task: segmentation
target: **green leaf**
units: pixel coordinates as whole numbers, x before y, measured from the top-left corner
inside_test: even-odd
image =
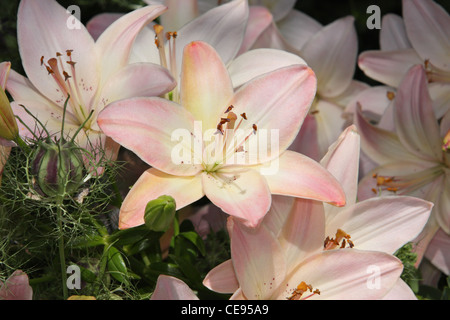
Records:
[[[186,232],[180,232],[178,236],[182,237],[194,244],[195,246],[203,256],[204,256],[206,252],[205,249],[205,245],[203,240],[200,236],[199,234],[194,231],[188,231]]]
[[[114,278],[119,281],[123,283],[128,284],[128,279],[129,277],[127,267],[124,259],[120,251],[116,248],[111,246],[108,251],[108,261],[107,265],[108,271],[111,275]]]

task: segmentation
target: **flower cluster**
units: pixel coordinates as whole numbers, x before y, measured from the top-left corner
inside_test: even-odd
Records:
[[[144,5],[129,5],[127,13],[99,13],[84,24],[55,0],[21,0],[17,10],[17,39],[22,66],[14,66],[10,60],[0,64],[0,213],[0,299],[212,299],[255,300],[357,299],[388,300],[441,299],[425,292],[430,286],[445,298],[449,289],[441,281],[450,274],[450,14],[433,0],[402,0],[402,15],[387,14],[380,18],[380,50],[358,52],[358,34],[353,16],[346,16],[324,25],[297,9],[296,0],[182,0],[146,0]],[[357,67],[370,82],[355,77]]]

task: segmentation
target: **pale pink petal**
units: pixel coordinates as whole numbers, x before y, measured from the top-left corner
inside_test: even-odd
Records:
[[[382,300],[417,300],[416,296],[410,287],[401,279],[399,279],[394,287],[383,297],[382,296]]]
[[[268,299],[285,277],[286,269],[283,252],[278,241],[272,233],[263,225],[256,229],[249,229],[238,223],[230,219],[231,227],[230,226],[231,252],[232,260],[236,275],[243,293],[249,299]]]
[[[53,101],[64,101],[66,97],[62,93],[53,77],[49,75],[44,65],[41,65],[41,56],[46,64],[49,58],[55,58],[58,52],[62,54],[65,61],[66,50],[73,50],[71,57],[76,63],[76,70],[77,80],[84,83],[87,88],[91,87],[96,88],[98,83],[97,59],[94,41],[84,26],[74,16],[70,16],[66,9],[53,0],[34,1],[30,0],[25,0],[20,2],[17,25],[19,49],[24,69],[29,79],[38,90],[49,99]],[[88,90],[81,90],[82,100],[87,104],[95,92]]]
[[[450,178],[447,172],[440,185],[440,190],[437,190],[438,195],[438,199],[435,201],[436,205],[435,212],[436,218],[441,228],[448,234],[450,234],[450,191],[449,193],[450,187]]]
[[[230,259],[220,264],[213,269],[208,273],[203,281],[203,285],[204,285],[211,290],[221,293],[232,293],[236,291],[239,287],[239,283],[236,277],[233,265],[233,261]]]
[[[316,102],[314,112],[312,113],[316,120],[317,128],[318,145],[320,158],[324,156],[331,144],[335,142],[347,125],[348,121],[344,115],[342,107],[325,99],[318,99]],[[314,143],[311,141],[306,141],[303,143]]]
[[[185,109],[170,101],[160,98],[135,98],[113,102],[99,114],[97,123],[104,133],[120,144],[136,153],[140,158],[156,168],[167,173],[186,176],[193,175],[199,172],[201,168],[201,159],[197,159],[194,153],[195,148],[194,133],[194,119]]]
[[[450,83],[442,82],[432,82],[428,84],[429,93],[432,100],[434,112],[438,120],[445,115],[444,114],[450,109]],[[450,128],[450,124],[449,126],[446,128]]]
[[[197,18],[184,26],[178,31],[177,48],[182,48],[177,53],[177,62],[181,64],[181,55],[184,47],[193,41],[203,41],[209,44],[216,49],[224,63],[227,64],[235,57],[240,47],[244,37],[248,18],[249,10],[248,5],[246,0],[235,0],[212,9]],[[179,64],[176,69],[181,70]]]
[[[176,86],[176,82],[172,77],[167,69],[155,64],[147,63],[133,63],[122,68],[107,81],[102,89],[101,97],[100,101],[105,105],[114,101],[128,98],[139,97],[144,97],[159,96],[170,91]],[[101,108],[97,108],[96,112],[101,111]]]
[[[296,10],[291,10],[286,17],[276,23],[279,29],[279,30],[287,42],[291,45],[297,50],[300,50],[304,45],[312,36],[320,31],[323,27],[321,24],[311,17],[300,11]]]
[[[346,107],[345,112],[351,114],[356,114],[358,105],[360,105],[363,113],[364,117],[377,123],[380,121],[381,117],[384,113],[388,106],[392,101],[389,97],[395,96],[395,89],[389,86],[377,85],[378,86],[373,86],[364,90],[355,96],[351,100]]]
[[[273,21],[258,37],[254,42],[252,49],[261,48],[270,48],[283,50],[294,53],[298,53],[298,49],[294,47],[295,43],[291,43],[284,38],[277,26]]]
[[[180,28],[197,17],[199,13],[197,0],[186,0],[182,1],[174,0],[166,0],[162,3],[167,6],[168,10],[163,14],[161,16],[160,21],[163,26],[165,30],[171,32],[180,30]]]
[[[176,203],[176,209],[178,210],[202,198],[204,194],[202,190],[201,179],[200,175],[191,177],[184,177],[172,176],[161,172],[151,167],[141,175],[129,192],[124,200],[120,209],[119,220],[119,229],[125,229],[140,225],[144,223],[144,218],[145,208],[148,202],[162,195],[168,195],[173,197]]]
[[[156,286],[150,300],[199,300],[199,299],[186,283],[179,279],[171,276],[164,275],[160,275],[157,280]]]
[[[306,65],[305,61],[297,55],[280,50],[267,48],[262,48],[260,49],[256,49],[246,52],[239,56],[231,62],[228,68],[234,88],[237,88],[250,80],[265,73],[284,67],[303,64]]]
[[[275,298],[280,299],[285,299],[291,295],[293,290],[303,281],[321,292],[313,295],[307,299],[338,300],[372,300],[379,299],[386,295],[396,284],[399,278],[403,268],[401,261],[391,255],[379,252],[360,251],[355,249],[341,249],[337,250],[326,251],[311,258],[304,263],[298,265],[297,269],[290,278],[286,279],[286,283],[281,285],[279,290]],[[303,294],[302,298],[306,298],[310,292]]]
[[[288,217],[289,213],[295,204],[296,198],[292,197],[277,195],[272,195],[272,200],[271,207],[269,211],[266,215],[262,223],[276,236],[278,237],[282,231],[282,229],[285,224]]]
[[[249,16],[247,25],[243,41],[240,49],[237,56],[249,50],[253,46],[255,41],[266,28],[269,27],[273,20],[272,15],[268,9],[264,7],[260,6],[249,6]]]
[[[373,160],[379,164],[385,164],[395,160],[400,161],[406,160],[417,161],[417,158],[406,149],[401,143],[398,137],[394,133],[377,127],[371,124],[363,117],[359,108],[355,114],[355,123],[360,134],[361,138],[361,146],[363,151]]]
[[[202,173],[203,193],[217,206],[221,208],[224,212],[235,217],[250,227],[257,227],[268,211],[271,204],[271,196],[270,191],[263,177],[256,170],[250,169],[237,169],[234,171],[225,172],[219,171],[212,173]]]
[[[351,83],[354,73],[357,55],[357,39],[356,30],[354,26],[354,19],[351,15],[337,20],[326,26],[312,37],[309,40],[301,49],[301,55],[316,73],[318,80],[318,93],[325,97],[333,97],[342,93]]]
[[[315,254],[323,250],[323,245],[325,237],[324,229],[325,221],[324,209],[322,203],[310,200],[296,198],[291,211],[285,213],[288,217],[279,239],[285,254],[288,273],[297,267],[298,261],[303,261]]]
[[[343,190],[337,179],[317,162],[301,154],[290,151],[285,151],[277,160],[277,172],[265,175],[267,182],[272,193],[322,201],[330,203],[334,205],[341,206],[345,205],[345,195]]]
[[[100,13],[92,18],[86,23],[86,27],[89,33],[90,33],[94,40],[97,40],[102,33],[114,22],[120,18],[125,14],[122,13]]]
[[[346,194],[346,207],[353,205],[357,199],[357,191],[359,167],[360,138],[355,125],[351,125],[340,135],[336,142],[331,145],[326,155],[322,159],[320,163],[340,182]]]
[[[265,74],[248,82],[237,91],[230,104],[234,106],[233,112],[237,114],[246,113],[248,119],[243,121],[239,128],[244,132],[252,132],[253,123],[257,126],[258,133],[269,135],[277,134],[279,138],[277,147],[269,143],[266,150],[257,149],[256,154],[251,150],[245,154],[249,164],[254,159],[260,162],[267,161],[276,157],[282,152],[288,148],[295,138],[312,103],[316,90],[316,78],[311,69],[304,65],[292,65]],[[245,139],[245,133],[241,139]]]
[[[367,76],[382,83],[396,88],[400,83],[403,77],[412,66],[416,64],[420,64],[424,63],[424,60],[420,58],[414,49],[404,49],[400,50],[386,52],[380,51],[366,51],[360,54],[358,60],[358,66]]]
[[[425,257],[435,266],[444,273],[448,275],[450,272],[450,236],[441,229],[435,233],[435,235],[428,245],[427,249],[425,253]]]
[[[222,114],[226,110],[233,95],[233,90],[230,77],[224,64],[218,54],[213,47],[206,43],[198,41],[199,42],[192,42],[184,48],[184,52],[181,79],[180,83],[181,89],[180,97],[182,106],[191,113],[196,120],[202,121],[202,125],[203,131],[216,128]]]
[[[251,0],[248,2],[252,5],[259,6],[263,5],[269,8],[271,12],[274,17],[274,20],[277,21],[284,18],[294,7],[296,2],[296,0],[277,0],[273,1],[261,0]]]
[[[384,197],[374,198],[359,202],[352,206],[344,209],[333,217],[329,217],[326,228],[326,236],[333,237],[339,228],[351,236],[351,240],[354,244],[356,249],[370,251],[380,251],[393,254],[401,247],[405,244],[414,240],[422,230],[427,222],[430,215],[433,204],[429,202],[415,197],[399,196]]]
[[[100,70],[103,84],[108,77],[127,64],[132,46],[138,33],[149,23],[165,11],[168,7],[157,5],[143,7],[133,11],[121,17],[110,25],[100,36],[95,44],[100,58]]]
[[[29,284],[29,280],[27,274],[20,270],[16,270],[5,282],[0,284],[0,300],[32,300],[33,293],[33,289]]]
[[[364,91],[370,88],[371,87],[367,84],[363,82],[356,80],[352,80],[349,85],[342,93],[337,96],[334,97],[330,100],[332,101],[343,108],[347,107],[348,104],[357,96]]]
[[[411,44],[407,36],[405,26],[402,18],[396,14],[390,13],[383,16],[381,28],[380,33],[380,47],[382,51],[392,51],[412,48]]]
[[[323,149],[319,147],[319,136],[317,120],[315,115],[308,114],[305,119],[299,132],[297,136],[293,142],[288,149],[305,155],[316,161],[320,161],[322,155],[320,150]]]
[[[37,88],[32,84],[30,80],[13,70],[10,70],[9,76],[6,85],[7,90],[15,101],[23,101],[27,100],[32,101],[36,101],[40,102],[44,104],[50,104],[54,105],[55,103],[49,100],[39,92]]]
[[[443,7],[431,0],[413,0],[411,1],[403,1],[403,13],[404,21],[408,36],[415,50],[425,59],[429,59],[433,65],[444,70],[450,71],[449,55],[450,51],[450,30],[448,26],[450,25],[450,16]]]
[[[399,139],[407,150],[411,153],[419,157],[427,160],[431,160],[435,159],[440,161],[442,156],[442,144],[439,131],[439,127],[432,107],[432,103],[428,91],[425,69],[421,65],[412,67],[405,77],[397,91],[395,101],[395,120],[396,130]]]

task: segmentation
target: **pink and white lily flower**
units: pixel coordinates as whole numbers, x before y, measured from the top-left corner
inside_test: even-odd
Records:
[[[114,143],[103,134],[97,124],[97,115],[109,102],[135,96],[156,96],[172,90],[176,83],[167,70],[158,65],[146,63],[129,64],[128,60],[131,48],[137,34],[144,26],[165,11],[166,7],[158,5],[145,7],[124,16],[104,31],[98,40],[94,41],[85,28],[74,16],[68,16],[67,10],[53,0],[22,0],[19,6],[18,17],[18,40],[21,57],[27,78],[12,70],[6,87],[14,100],[12,106],[16,115],[20,117],[33,132],[42,131],[33,118],[26,113],[21,105],[25,107],[45,125],[48,132],[58,137],[60,133],[64,102],[70,96],[65,118],[65,134],[71,136],[83,125],[76,138],[79,146],[91,151],[99,147],[104,148],[107,155],[113,158],[117,155],[118,145]],[[21,136],[31,137],[32,133],[24,126],[20,126]],[[73,26],[68,24],[68,19],[73,19]]]
[[[218,53],[209,44],[198,41],[185,46],[180,85],[180,105],[168,100],[159,98],[139,98],[124,100],[113,103],[99,114],[98,124],[105,133],[117,142],[135,153],[153,167],[144,173],[132,188],[121,206],[119,228],[129,228],[143,223],[144,210],[147,202],[163,194],[171,195],[175,199],[178,209],[190,204],[206,195],[211,201],[225,212],[236,217],[250,226],[256,227],[270,208],[271,193],[316,199],[338,205],[345,205],[345,197],[337,180],[316,162],[300,154],[286,150],[295,137],[310,106],[316,90],[316,78],[311,69],[304,65],[294,65],[278,69],[253,79],[234,91],[228,72]]]
[[[308,261],[323,254],[327,251],[355,250],[355,258],[362,252],[370,253],[379,252],[391,255],[402,246],[416,237],[427,222],[432,206],[430,202],[411,197],[389,197],[372,199],[356,203],[356,198],[359,156],[359,136],[354,125],[346,129],[332,146],[321,162],[343,185],[347,198],[346,206],[338,208],[310,200],[289,198],[280,196],[274,197],[271,209],[264,219],[260,228],[267,228],[262,233],[246,231],[242,226],[234,227],[238,232],[231,230],[232,247],[232,263],[227,262],[212,270],[205,280],[205,284],[214,290],[222,292],[237,292],[236,283],[244,290],[241,281],[250,281],[250,286],[254,280],[246,278],[264,272],[251,270],[258,267],[258,261],[271,261],[280,257],[273,252],[268,252],[273,257],[263,256],[261,251],[270,246],[262,244],[260,237],[275,237],[285,262],[274,262],[273,266],[292,266],[285,269],[287,279],[295,273],[301,272],[299,265],[307,269],[302,271],[309,273]],[[376,299],[380,298],[391,299],[415,299],[413,292],[400,280],[391,282],[392,288],[383,292],[378,292],[380,296],[367,298]],[[312,296],[316,298],[351,298],[351,294],[347,297],[348,291],[341,292],[342,296],[327,296],[327,293],[311,280],[304,278],[304,282],[320,289],[321,296]],[[358,299],[364,299],[366,288],[359,287],[361,279],[368,279],[362,273],[368,270],[361,269],[354,277],[363,277],[357,281],[350,280],[361,295]],[[246,257],[248,266],[239,265],[244,261],[244,255],[250,255],[255,251],[255,261],[249,261],[251,257]],[[227,277],[234,278],[233,286],[221,288],[227,284],[223,281]],[[233,251],[234,234],[238,239]],[[233,253],[244,247],[243,252],[236,253],[236,259]],[[332,282],[325,273],[322,277]],[[331,283],[322,286],[333,288]],[[340,286],[340,279],[333,285]],[[256,248],[258,244],[262,245],[261,249]],[[343,276],[345,272],[339,269]],[[295,291],[295,287],[288,289]],[[245,244],[239,243],[246,240]],[[245,292],[244,296],[249,297]]]
[[[450,16],[443,7],[431,0],[403,0],[403,19],[397,15],[391,14],[384,17],[380,37],[381,50],[373,50],[364,52],[359,56],[358,65],[366,75],[391,87],[397,88],[404,76],[413,65],[422,64],[425,68],[434,110],[437,118],[441,118],[450,107],[450,35],[449,30]]]
[[[0,282],[0,300],[32,300],[33,293],[33,289],[29,284],[29,280],[28,275],[24,272],[20,270],[17,270],[11,274],[11,275],[4,283]]]
[[[388,194],[407,195],[415,196],[433,202],[434,207],[429,220],[422,233],[414,241],[417,246],[416,250],[421,260],[430,240],[440,228],[449,236],[450,232],[450,168],[448,141],[450,129],[450,111],[445,115],[439,125],[436,119],[427,85],[427,75],[423,66],[417,65],[412,68],[403,79],[396,94],[394,110],[395,132],[384,130],[372,125],[358,112],[354,118],[361,135],[362,141],[362,148],[369,157],[379,165],[370,172],[360,181],[358,195],[360,200]]]

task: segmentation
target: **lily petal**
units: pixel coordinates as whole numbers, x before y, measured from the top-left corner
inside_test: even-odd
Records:
[[[244,53],[232,61],[228,68],[232,81],[234,89],[235,88],[239,87],[250,80],[265,73],[287,66],[306,64],[304,60],[298,56],[281,50],[266,48],[262,48],[260,49],[255,49]]]
[[[392,51],[413,48],[408,38],[403,20],[399,15],[390,13],[383,16],[382,21],[382,26],[380,32],[380,47],[382,51]]]
[[[96,46],[98,50],[99,57],[101,57],[101,69],[102,79],[108,79],[109,76],[127,64],[132,46],[138,33],[150,22],[167,10],[167,7],[160,5],[151,5],[133,11],[121,17],[115,21],[101,34],[96,43]]]
[[[204,285],[211,290],[221,293],[232,293],[236,291],[239,287],[239,283],[236,277],[234,269],[232,260],[230,259],[220,264],[214,268],[208,273],[203,281],[203,285]]]
[[[340,182],[346,194],[346,206],[350,206],[356,203],[359,167],[360,138],[355,125],[351,125],[343,132],[335,143],[331,145],[326,155],[322,159],[320,163]]]
[[[350,84],[353,77],[357,55],[357,39],[356,30],[354,26],[354,19],[351,15],[338,20],[326,26],[319,32],[314,35],[301,49],[301,54],[317,75],[318,81],[318,93],[325,97],[331,97],[336,96],[343,92]]]
[[[157,280],[156,286],[154,292],[149,300],[200,300],[189,287],[186,283],[179,279],[171,276],[164,275],[160,275]]]
[[[216,50],[211,46],[204,42],[196,41],[189,44],[184,49],[181,79],[180,83],[181,89],[181,105],[193,115],[195,119],[202,121],[203,131],[216,128],[221,116],[228,106],[233,94],[233,88],[226,68]]]
[[[387,52],[370,50],[371,51],[366,51],[360,54],[358,60],[358,65],[368,77],[393,87],[398,87],[403,77],[413,65],[424,63],[424,60],[420,58],[416,51],[412,49],[405,49]]]
[[[33,290],[29,283],[29,279],[26,273],[20,270],[16,270],[5,282],[0,284],[0,300],[32,300]]]
[[[125,14],[119,13],[101,13],[97,15],[96,15],[92,18],[86,23],[86,27],[89,33],[90,33],[94,40],[97,40],[102,33],[114,22],[123,16]]]
[[[433,1],[428,0],[422,1],[413,0],[411,1],[403,1],[403,16],[408,36],[414,48],[422,58],[429,59],[432,64],[441,69],[450,71],[450,67],[448,55],[450,51],[450,31],[448,27],[450,24],[450,15],[438,4]]]
[[[201,169],[201,159],[195,159],[193,138],[190,133],[194,133],[194,121],[191,114],[175,103],[158,97],[152,98],[134,98],[113,102],[99,114],[97,123],[104,133],[121,145],[131,150],[153,167],[170,174],[189,176],[198,173]],[[181,147],[183,154],[179,156],[180,161],[173,152]],[[180,137],[176,136],[176,132],[180,132]],[[181,142],[177,141],[181,136]]]
[[[401,274],[403,267],[401,261],[391,255],[379,252],[373,252],[361,251],[353,249],[341,249],[337,250],[326,251],[311,258],[304,263],[299,265],[295,273],[288,279],[286,284],[280,286],[280,290],[277,293],[277,299],[286,299],[291,293],[294,288],[303,281],[312,285],[313,289],[320,289],[320,295],[313,295],[308,299],[343,300],[372,300],[379,299],[386,295],[395,285]]]
[[[428,245],[427,250],[425,253],[425,257],[435,266],[444,273],[448,275],[450,272],[450,236],[441,229],[435,233],[435,235]]]
[[[395,103],[395,119],[396,131],[401,142],[409,152],[427,160],[431,160],[436,159],[440,162],[442,156],[441,143],[439,128],[432,106],[432,102],[428,91],[426,73],[422,65],[412,67],[405,77],[397,91]]]
[[[301,154],[287,150],[277,160],[278,169],[276,174],[266,174],[265,177],[272,193],[322,201],[330,203],[334,205],[341,206],[345,205],[345,194],[340,184],[337,179],[317,162]]]
[[[224,212],[237,218],[243,223],[250,227],[254,227],[258,226],[270,208],[271,200],[271,195],[264,178],[256,170],[250,169],[240,169],[235,171],[223,172],[219,171],[211,174],[205,173],[202,174],[203,191],[210,200],[217,206],[221,208]]]
[[[231,252],[234,268],[243,293],[249,299],[268,299],[278,286],[284,279],[286,270],[285,268],[283,252],[280,247],[279,243],[273,234],[263,225],[256,229],[249,229],[238,223],[230,219],[231,226],[229,226],[231,243]]]
[[[363,151],[373,160],[379,164],[384,164],[396,160],[404,160],[417,161],[417,157],[412,154],[404,147],[395,133],[379,128],[369,123],[362,115],[361,109],[359,107],[355,115],[355,122],[361,137],[361,146]]]
[[[247,113],[248,121],[242,122],[240,129],[246,132],[251,132],[253,124],[257,125],[258,130],[272,134],[275,130],[279,135],[278,149],[269,144],[267,149],[262,151],[259,149],[256,157],[251,151],[246,154],[248,161],[245,163],[251,163],[252,157],[260,162],[264,162],[274,158],[288,148],[297,135],[309,109],[313,100],[316,90],[316,78],[312,70],[308,67],[304,65],[292,65],[265,74],[248,82],[237,91],[230,103],[235,107],[234,111],[236,114]]]
[[[326,236],[333,237],[337,229],[341,229],[351,236],[352,241],[358,250],[373,251],[380,251],[392,254],[405,244],[411,241],[417,237],[427,222],[430,215],[433,204],[432,203],[418,198],[405,196],[385,196],[387,197],[374,198],[359,202],[352,206],[344,209],[333,217],[329,217],[326,228]]]
[[[418,300],[415,294],[412,290],[409,285],[405,283],[402,279],[398,279],[397,284],[381,299],[384,300]]]
[[[248,51],[254,44],[256,40],[264,30],[270,26],[273,20],[272,15],[269,10],[265,7],[255,6],[249,6],[249,16],[245,34],[241,47],[237,55],[238,56]]]

